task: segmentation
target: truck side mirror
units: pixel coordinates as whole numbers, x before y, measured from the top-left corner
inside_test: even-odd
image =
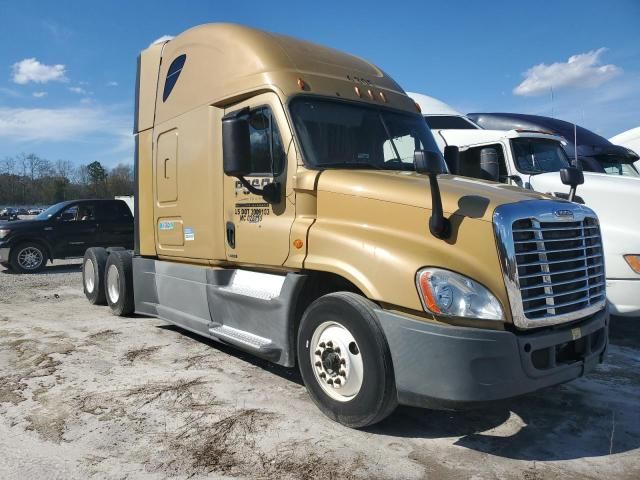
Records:
[[[236,115],[223,118],[222,123],[223,157],[223,167],[225,175],[236,177],[243,177],[249,174],[251,169],[251,155],[249,129],[249,123],[247,119]]]
[[[414,152],[414,163],[416,171],[419,173],[427,174],[429,177],[432,205],[432,214],[429,220],[429,227],[430,231],[436,238],[445,239],[449,237],[451,232],[451,226],[449,220],[444,217],[442,206],[442,202],[437,177],[438,174],[446,173],[446,169],[441,156],[435,152],[418,150]]]
[[[498,153],[496,148],[490,147],[485,147],[480,150],[480,167],[485,177],[485,179],[493,181],[499,181],[499,172]]]
[[[245,176],[251,173],[251,155],[250,130],[249,122],[247,118],[249,112],[249,108],[245,108],[227,115],[222,120],[223,162],[223,168],[225,175],[229,176],[236,177],[247,190],[253,194],[260,195],[269,203],[276,203],[280,201],[281,197],[281,190],[280,186],[277,182],[269,183],[262,188],[258,188],[252,185],[246,180]]]
[[[562,183],[571,187],[568,200],[573,202],[576,194],[577,186],[584,184],[584,176],[582,171],[578,168],[572,166],[560,170],[560,175]]]
[[[459,174],[460,169],[459,165],[460,159],[460,154],[458,146],[446,146],[444,149],[444,158],[450,172],[454,174]]]
[[[426,175],[446,173],[446,170],[443,164],[441,156],[434,152],[419,150],[414,151],[414,162],[415,170],[419,173],[428,174]]]

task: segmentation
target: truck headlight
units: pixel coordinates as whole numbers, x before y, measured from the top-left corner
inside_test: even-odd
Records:
[[[416,283],[424,309],[438,315],[442,315],[493,320],[504,320],[502,308],[498,300],[487,288],[475,281],[462,275],[444,269],[427,267],[418,271],[416,277]]]
[[[11,230],[5,229],[0,229],[0,239],[2,239],[9,235],[10,231]]]
[[[626,261],[631,268],[635,273],[640,274],[640,255],[624,255],[624,257]],[[1,233],[0,236],[1,238]]]

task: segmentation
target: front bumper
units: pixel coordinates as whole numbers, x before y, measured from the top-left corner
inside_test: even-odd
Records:
[[[607,299],[609,303],[609,310],[612,315],[625,316],[640,316],[640,279],[636,280],[632,279],[621,279],[615,280],[607,279],[606,283]]]
[[[9,262],[10,248],[7,247],[5,248],[0,247],[0,262],[4,263],[8,263]]]
[[[513,397],[572,380],[586,374],[603,361],[608,343],[608,312],[604,310],[579,323],[561,328],[547,328],[541,331],[517,333],[502,331],[438,325],[414,320],[401,315],[382,310],[375,311],[385,333],[392,357],[399,404],[431,408],[455,409]]]

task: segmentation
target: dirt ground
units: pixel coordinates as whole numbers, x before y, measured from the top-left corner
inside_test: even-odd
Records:
[[[612,341],[607,362],[588,377],[487,409],[455,413],[402,408],[382,423],[365,431],[349,430],[325,418],[307,396],[297,371],[271,365],[229,348],[205,340],[153,318],[114,318],[106,307],[91,307],[83,296],[78,262],[58,263],[37,275],[14,275],[0,269],[0,479],[167,478],[248,478],[345,479],[362,478],[445,479],[508,479],[595,478],[640,479],[640,319],[613,319]]]

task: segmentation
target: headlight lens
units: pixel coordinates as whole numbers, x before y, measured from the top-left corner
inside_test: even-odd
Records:
[[[0,239],[1,239],[7,236],[10,232],[10,230],[6,229],[0,229]]]
[[[640,274],[640,255],[624,255],[625,260],[635,273]]]
[[[416,283],[424,308],[434,314],[492,320],[505,320],[501,305],[492,293],[479,283],[467,277],[447,270],[436,268],[424,268],[417,272]]]

